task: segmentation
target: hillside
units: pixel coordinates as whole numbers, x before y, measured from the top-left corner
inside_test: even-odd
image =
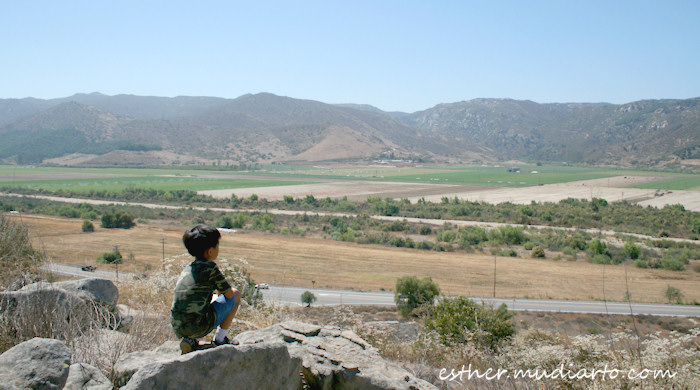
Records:
[[[110,96],[94,93],[49,100],[29,99],[0,99],[0,132],[6,141],[0,148],[0,160],[7,162],[35,163],[73,153],[114,154],[110,160],[128,163],[133,154],[119,155],[118,150],[150,152],[160,150],[181,155],[181,162],[219,160],[235,164],[240,163],[282,161],[316,161],[391,158],[422,159],[426,161],[458,161],[481,162],[518,159],[537,161],[563,161],[577,163],[649,166],[654,167],[700,157],[700,98],[683,100],[649,100],[620,105],[601,103],[544,104],[506,99],[481,99],[440,105],[415,113],[387,113],[369,105],[351,104],[333,105],[263,93],[231,99],[203,97],[148,97],[128,95]],[[141,161],[160,161],[153,156]]]

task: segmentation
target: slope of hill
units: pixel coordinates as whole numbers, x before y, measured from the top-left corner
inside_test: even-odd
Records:
[[[683,100],[655,100],[635,102],[623,105],[601,104],[538,104],[533,102],[502,99],[477,99],[465,102],[444,104],[400,118],[405,123],[433,134],[451,138],[455,142],[468,147],[475,143],[491,150],[496,157],[502,159],[512,157],[548,161],[566,161],[596,163],[611,163],[654,164],[677,157],[682,158],[697,158],[700,153],[700,98]]]
[[[335,105],[262,93],[231,99],[200,97],[148,97],[128,95],[110,96],[94,93],[49,100],[27,99],[0,99],[0,131],[5,141],[0,148],[0,159],[7,161],[39,162],[46,158],[77,152],[102,154],[122,149],[142,151],[161,150],[182,155],[184,161],[202,159],[249,163],[272,161],[314,161],[387,157],[404,157],[443,161],[492,161],[508,159],[525,159],[541,161],[564,161],[580,163],[655,166],[682,159],[700,158],[700,98],[681,100],[649,100],[620,105],[601,103],[546,104],[506,99],[481,99],[440,105],[415,113],[387,113],[368,105],[349,104]],[[120,160],[112,153],[112,160]]]

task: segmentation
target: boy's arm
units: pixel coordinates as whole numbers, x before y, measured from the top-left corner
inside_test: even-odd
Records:
[[[229,299],[233,298],[234,294],[233,288],[230,288],[224,292],[223,291],[223,295],[227,298],[225,299]]]

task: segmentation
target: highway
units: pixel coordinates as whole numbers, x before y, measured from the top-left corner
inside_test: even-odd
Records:
[[[552,312],[623,315],[643,315],[689,317],[700,317],[700,306],[636,303],[592,301],[577,301],[530,299],[502,298],[469,297],[477,302],[498,305],[505,303],[509,310],[520,311]],[[386,292],[360,292],[348,290],[340,290],[307,288],[288,286],[270,286],[270,288],[261,290],[266,301],[272,303],[295,305],[302,305],[300,298],[303,292],[310,291],[316,296],[317,300],[313,305],[365,305],[394,306],[394,294]],[[61,264],[49,264],[44,267],[47,271],[84,278],[93,277],[115,280],[117,275],[113,266],[106,265],[92,272],[82,271],[80,267]],[[119,272],[119,278],[123,280],[138,278],[139,274]]]
[[[628,302],[576,301],[497,298],[469,297],[477,302],[498,305],[505,303],[510,310],[517,311],[561,312],[572,313],[629,315],[631,314],[638,315],[672,316],[689,317],[700,317],[700,306],[631,303],[631,310]],[[394,306],[394,294],[379,292],[362,292],[322,289],[314,289],[286,286],[270,286],[270,288],[262,291],[266,301],[276,303],[301,305],[300,295],[305,291],[310,291],[319,299],[312,305],[371,305]]]

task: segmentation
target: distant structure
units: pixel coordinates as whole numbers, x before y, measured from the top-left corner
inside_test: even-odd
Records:
[[[518,167],[510,167],[506,170],[509,172],[513,172],[518,173],[520,172],[520,168]]]

